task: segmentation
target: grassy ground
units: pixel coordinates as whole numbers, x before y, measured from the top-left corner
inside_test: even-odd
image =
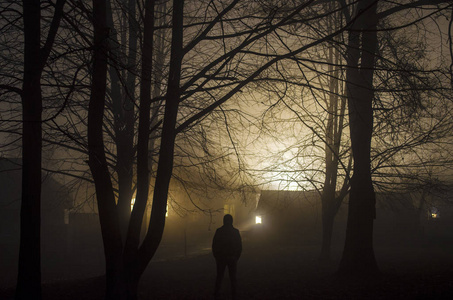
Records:
[[[376,255],[382,273],[382,277],[371,280],[347,280],[333,276],[338,262],[339,253],[333,254],[336,258],[329,264],[320,265],[317,261],[317,249],[306,246],[285,246],[245,245],[239,264],[238,276],[239,280],[239,299],[402,299],[453,299],[453,247],[440,246],[415,248],[411,247],[377,248]],[[215,262],[209,252],[191,257],[166,261],[153,262],[143,276],[139,287],[140,299],[199,299],[213,299],[212,295],[215,277]],[[64,281],[45,284],[43,288],[43,300],[103,299],[103,279],[98,277],[81,280]],[[229,299],[229,290],[228,277],[226,276],[221,299]],[[0,299],[13,299],[13,289],[0,291]]]

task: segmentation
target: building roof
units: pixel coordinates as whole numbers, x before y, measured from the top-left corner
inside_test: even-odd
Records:
[[[16,159],[0,158],[0,209],[20,209],[21,191],[21,186],[22,168],[20,159]],[[46,174],[48,176],[43,176],[42,185],[42,208],[69,208],[73,207],[74,202],[70,191],[63,185],[50,176]]]

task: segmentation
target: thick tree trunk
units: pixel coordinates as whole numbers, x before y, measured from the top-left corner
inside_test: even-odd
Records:
[[[22,152],[22,181],[20,242],[18,276],[16,292],[16,299],[41,299],[41,248],[40,244],[41,214],[41,168],[42,134],[41,126],[42,102],[40,79],[42,71],[40,49],[40,1],[23,1],[24,35],[25,44],[24,53],[24,74],[22,94],[23,123]]]
[[[55,4],[55,10],[45,43],[41,48],[40,1],[32,0],[23,0],[24,37],[24,74],[22,92],[23,124],[22,151],[22,187],[21,210],[21,228],[19,257],[18,278],[16,292],[16,299],[41,299],[41,251],[40,247],[41,205],[41,165],[42,143],[42,109],[41,75],[55,39],[63,12],[65,0],[58,0]]]
[[[347,224],[345,246],[339,269],[340,273],[353,276],[376,275],[378,270],[373,247],[373,224],[375,216],[375,196],[371,176],[371,168],[370,153],[373,128],[373,111],[372,104],[374,93],[372,85],[375,61],[375,52],[377,48],[377,17],[376,13],[377,5],[373,0],[360,1],[357,11],[359,15],[349,35],[347,54],[347,87],[351,141],[354,164],[349,201],[348,220]]]

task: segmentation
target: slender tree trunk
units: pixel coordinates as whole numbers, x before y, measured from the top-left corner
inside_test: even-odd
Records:
[[[173,8],[172,40],[170,61],[169,82],[167,88],[163,126],[155,186],[153,197],[152,211],[147,233],[143,242],[139,250],[138,274],[142,274],[151,259],[155,253],[161,240],[165,224],[165,219],[168,191],[170,181],[173,168],[173,160],[176,132],[176,125],[180,96],[180,87],[181,65],[183,54],[183,1],[174,0]]]
[[[40,78],[42,71],[40,49],[40,1],[27,0],[23,2],[24,36],[25,43],[24,54],[24,74],[22,94],[23,127],[22,148],[22,182],[20,242],[18,277],[16,292],[16,299],[41,299],[41,250],[40,239],[41,217],[40,213],[41,207],[41,167],[42,133],[41,126],[42,102]]]
[[[118,157],[122,155],[122,163],[118,165],[121,169],[121,182],[119,182],[119,194],[118,205],[119,215],[123,233],[127,233],[131,209],[130,210],[133,193],[133,167],[135,150],[134,150],[135,96],[135,85],[137,76],[134,71],[127,73],[126,82],[126,86],[122,94],[123,102],[122,119],[121,123],[124,129],[120,133],[118,144]],[[129,25],[128,44],[128,60],[127,65],[129,69],[136,65],[137,56],[138,30],[135,19],[136,9],[136,0],[128,0],[128,21]]]
[[[117,160],[116,171],[118,178],[118,195],[117,206],[123,240],[127,239],[126,238],[131,210],[131,202],[133,194],[133,167],[134,147],[133,143],[134,133],[134,108],[133,101],[136,75],[132,69],[127,72],[126,86],[123,88],[120,81],[119,62],[122,54],[119,50],[119,44],[116,32],[111,32],[110,45],[111,66],[108,68],[110,77],[112,106],[114,118],[114,127],[116,140],[117,154]],[[127,66],[135,66],[136,60],[137,29],[133,20],[135,13],[135,1],[129,0],[128,3],[129,43],[129,52],[127,56],[128,61]],[[114,28],[113,19],[113,12],[109,1],[107,4],[107,24],[109,28]]]
[[[323,189],[321,197],[322,211],[322,244],[320,257],[320,261],[326,261],[330,260],[331,242],[334,220],[335,216],[337,212],[334,205],[336,199],[335,196],[335,191],[337,183],[338,160],[335,156],[339,155],[338,151],[334,142],[334,121],[337,112],[332,109],[336,107],[333,102],[337,100],[336,97],[329,97],[327,122],[325,140],[325,162],[326,166],[325,171],[325,177]],[[332,85],[337,83],[330,81],[330,87],[332,90]]]
[[[360,1],[357,11],[359,15],[349,35],[347,54],[347,89],[349,113],[351,142],[354,162],[353,175],[351,179],[351,189],[349,199],[349,206],[345,245],[343,255],[340,263],[339,272],[343,274],[355,276],[374,275],[378,273],[378,269],[373,248],[373,224],[375,217],[375,196],[371,176],[371,166],[370,153],[373,128],[373,112],[372,103],[374,95],[373,86],[373,79],[375,60],[375,52],[377,48],[377,17],[376,13],[377,5],[374,0]]]
[[[137,157],[137,189],[136,198],[129,224],[127,237],[124,250],[124,275],[123,279],[127,287],[128,294],[127,299],[133,300],[137,298],[137,292],[138,282],[141,276],[138,270],[138,251],[140,240],[142,226],[149,194],[149,179],[150,173],[148,167],[148,155],[151,102],[151,82],[153,67],[154,25],[154,11],[155,5],[154,0],[147,0],[145,3],[145,10],[144,29],[142,51],[142,61],[140,93],[139,123],[138,132]]]
[[[156,99],[162,95],[162,82],[164,78],[163,70],[165,59],[165,33],[161,30],[156,32],[155,37],[153,75],[152,98]],[[155,164],[152,157],[156,156],[155,152],[157,135],[150,131],[149,144],[148,167],[152,175],[154,172]],[[150,128],[155,128],[158,123],[158,114],[160,107],[160,102],[154,101],[151,106],[151,120]],[[162,16],[166,10],[166,1],[160,1],[156,7],[157,13]],[[165,24],[165,18],[161,17],[158,22],[157,26],[163,27]],[[150,182],[152,179],[150,175]]]
[[[346,105],[346,99],[340,96],[340,85],[342,84],[338,79],[340,76],[338,67],[334,69],[334,65],[339,65],[340,61],[340,53],[332,46],[328,51],[328,73],[330,77],[329,84],[329,94],[326,99],[327,113],[327,122],[325,132],[325,177],[323,189],[321,197],[322,211],[322,246],[319,261],[329,261],[331,257],[331,244],[334,221],[344,197],[344,191],[337,196],[337,182],[340,157],[340,149],[344,123],[344,117]],[[330,32],[334,32],[336,26],[335,22],[340,19],[337,15],[333,20],[329,19],[328,27]],[[329,12],[335,9],[335,3],[329,3],[327,5]],[[347,187],[347,179],[344,179],[342,191]]]
[[[106,0],[93,0],[93,24],[94,32],[92,81],[91,94],[88,115],[88,139],[89,165],[95,184],[101,229],[102,233],[106,266],[106,299],[120,299],[125,294],[124,287],[121,283],[122,269],[122,242],[117,210],[114,194],[104,150],[103,129],[104,107],[105,103],[107,70],[107,60],[109,29],[106,24]]]
[[[343,184],[342,189],[338,192],[330,190],[330,191],[323,190],[321,198],[322,206],[322,241],[321,252],[319,258],[319,262],[326,262],[330,261],[331,257],[331,249],[335,216],[336,216],[343,201],[348,192],[348,184],[347,179]]]

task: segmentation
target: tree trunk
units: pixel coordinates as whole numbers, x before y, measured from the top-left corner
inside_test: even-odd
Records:
[[[373,0],[359,1],[358,16],[349,35],[347,54],[347,72],[346,85],[348,100],[351,142],[354,164],[349,203],[348,217],[344,250],[340,264],[339,273],[354,276],[375,275],[379,272],[375,258],[373,246],[373,224],[375,216],[375,196],[371,176],[371,167],[370,152],[373,127],[373,111],[372,104],[374,93],[372,84],[375,64],[375,52],[377,48],[377,17],[376,13],[377,5]]]
[[[117,205],[123,241],[126,238],[131,210],[131,204],[133,193],[133,167],[134,147],[133,143],[134,135],[134,108],[133,101],[136,76],[134,70],[127,72],[126,86],[122,88],[119,69],[122,67],[117,63],[121,60],[121,54],[119,48],[119,43],[116,31],[110,33],[109,46],[110,55],[113,59],[110,60],[109,72],[110,78],[112,106],[114,121],[115,140],[117,152],[116,168],[115,168],[118,178],[118,196]],[[128,0],[129,30],[129,51],[127,57],[127,66],[132,68],[136,62],[137,29],[133,20],[132,20],[135,15],[135,1]],[[113,16],[113,12],[109,1],[107,4],[107,26],[114,29]]]
[[[341,142],[344,124],[344,117],[346,106],[346,102],[345,97],[341,97],[339,92],[341,83],[337,78],[340,78],[339,69],[332,66],[340,64],[340,52],[331,46],[328,52],[328,73],[331,77],[329,81],[329,94],[326,99],[327,113],[327,121],[325,129],[325,178],[321,197],[322,211],[322,246],[319,261],[330,261],[331,249],[331,244],[334,221],[345,195],[347,189],[348,181],[346,177],[343,182],[342,191],[338,196],[336,195],[337,187],[338,172],[340,160],[340,152]],[[335,22],[340,18],[335,18],[329,21],[328,27],[330,32],[335,31]],[[327,8],[331,11],[335,9],[334,3],[329,3]],[[348,173],[348,168],[344,170]]]
[[[119,188],[118,210],[120,211],[120,220],[124,237],[127,233],[131,209],[130,210],[133,193],[133,177],[134,149],[135,97],[135,89],[136,77],[135,72],[128,72],[127,75],[125,88],[122,94],[122,114],[121,125],[124,129],[120,131],[120,136],[118,142],[118,159],[121,154],[122,160],[118,167],[122,169],[118,175],[120,177],[118,182]],[[137,55],[138,30],[135,18],[136,12],[136,0],[128,0],[128,24],[129,22],[128,47],[129,51],[127,65],[129,69],[136,65]]]
[[[168,191],[173,165],[173,156],[176,133],[175,129],[180,96],[180,78],[182,55],[182,29],[183,1],[174,1],[171,62],[162,133],[157,174],[152,207],[152,213],[149,224],[148,231],[142,244],[139,249],[141,224],[146,207],[149,186],[148,153],[149,128],[150,120],[150,106],[152,50],[154,1],[147,1],[146,5],[145,26],[143,52],[149,54],[142,57],[142,82],[140,100],[140,117],[137,153],[137,195],[135,204],[131,215],[127,238],[123,254],[123,264],[117,284],[116,293],[121,295],[115,299],[124,299],[133,300],[137,299],[137,289],[140,278],[157,249],[162,237],[165,224],[165,219]]]
[[[114,194],[104,150],[103,129],[103,121],[106,90],[107,68],[107,59],[109,31],[106,25],[106,0],[93,0],[93,23],[94,31],[92,84],[88,115],[88,141],[89,165],[95,184],[101,230],[103,239],[106,268],[106,299],[120,299],[119,297],[124,294],[123,287],[121,283],[122,265],[122,242],[117,210]]]
[[[24,37],[24,73],[22,91],[23,130],[22,143],[22,179],[20,243],[17,287],[16,288],[16,299],[41,299],[41,255],[40,238],[41,216],[41,166],[42,144],[42,108],[41,75],[55,39],[63,12],[65,0],[58,0],[55,5],[54,15],[43,47],[41,48],[40,1],[24,0],[23,5]]]
[[[151,215],[147,233],[138,253],[138,274],[141,275],[156,251],[161,240],[165,224],[165,220],[168,191],[170,181],[173,168],[173,160],[176,132],[176,125],[180,96],[180,87],[181,65],[183,54],[183,1],[174,0],[173,7],[172,42],[171,47],[170,68],[168,77],[169,81],[167,88],[161,143],[160,147],[156,178]]]
[[[22,147],[22,181],[21,214],[20,222],[21,226],[18,274],[18,278],[16,290],[16,299],[41,299],[41,256],[40,235],[41,217],[40,213],[41,207],[41,168],[42,134],[41,126],[42,100],[40,79],[42,71],[40,49],[40,1],[23,1],[24,37],[25,44],[24,53],[24,75],[22,93],[23,126]]]
[[[154,9],[155,5],[153,0],[147,0],[145,3],[145,8],[144,29],[142,51],[142,61],[140,95],[139,122],[138,131],[137,158],[137,190],[135,203],[131,215],[123,257],[124,264],[123,277],[124,283],[127,288],[127,299],[132,300],[137,299],[137,292],[138,282],[142,273],[138,271],[138,251],[141,235],[140,235],[149,195],[150,173],[148,167],[148,155],[151,102],[151,84],[153,59],[154,21]]]
[[[171,60],[159,158],[159,162],[154,193],[152,214],[149,225],[149,230],[139,250],[141,224],[146,206],[149,186],[148,149],[150,114],[151,71],[152,61],[154,9],[154,1],[150,0],[145,3],[145,28],[142,51],[147,54],[142,57],[142,80],[140,100],[140,113],[137,152],[137,198],[129,222],[124,251],[122,247],[118,211],[116,205],[106,160],[102,132],[102,124],[104,112],[106,83],[108,34],[105,23],[105,0],[94,0],[94,48],[92,93],[90,98],[88,139],[89,145],[90,167],[95,183],[106,261],[107,299],[136,299],[138,283],[143,272],[156,251],[162,237],[165,221],[166,207],[169,184],[172,172],[174,147],[176,132],[175,128],[180,97],[180,78],[182,55],[182,37],[183,1],[174,1]]]

